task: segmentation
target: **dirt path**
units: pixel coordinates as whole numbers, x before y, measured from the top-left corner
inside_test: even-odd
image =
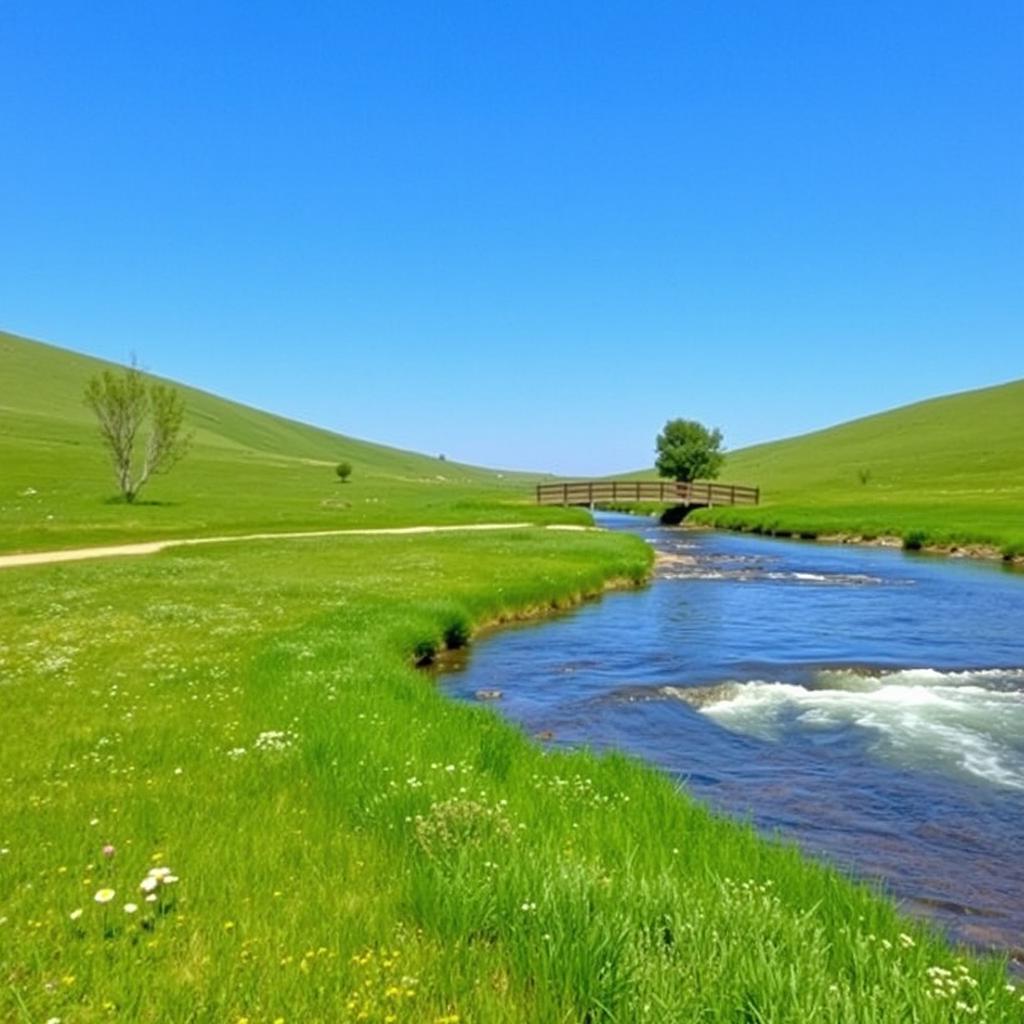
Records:
[[[231,542],[347,536],[398,536],[437,533],[493,531],[522,529],[535,525],[527,522],[454,525],[288,532],[176,539],[53,551],[5,555],[0,555],[0,569],[102,558],[147,555],[169,548]],[[581,530],[587,527],[555,524],[547,529]]]

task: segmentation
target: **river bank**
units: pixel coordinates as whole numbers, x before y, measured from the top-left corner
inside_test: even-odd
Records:
[[[0,602],[3,745],[0,844],[0,1016],[97,1021],[275,1020],[476,1021],[695,1019],[730,1022],[755,1013],[773,1020],[953,1020],[956,1000],[992,1021],[1015,1019],[1020,997],[1006,990],[1003,965],[960,952],[863,886],[709,812],[660,772],[622,754],[542,749],[487,707],[453,702],[411,665],[420,654],[462,644],[484,623],[563,605],[617,580],[646,578],[651,552],[639,540],[598,531],[509,530],[504,532],[260,542],[170,550],[151,557],[10,569]],[[139,882],[153,866],[174,868],[156,910],[140,898]]]
[[[1024,877],[1016,868],[1024,818],[1024,705],[1024,647],[1013,625],[1024,615],[1024,593],[1019,580],[979,563],[910,558],[893,551],[803,545],[730,534],[648,527],[635,520],[610,524],[645,537],[659,550],[655,581],[639,594],[614,595],[551,622],[491,635],[445,684],[454,695],[470,699],[498,699],[500,712],[551,743],[625,749],[682,778],[694,795],[772,835],[780,831],[807,850],[866,878],[880,878],[908,907],[943,924],[958,939],[1024,957],[1019,947],[1024,921]]]
[[[847,544],[893,548],[957,558],[969,558],[1000,562],[1017,567],[1024,567],[1024,548],[1017,540],[998,543],[979,540],[933,540],[934,531],[910,527],[902,532],[880,533],[864,532],[856,528],[844,529],[833,524],[823,529],[798,521],[810,515],[806,512],[790,520],[767,515],[764,509],[756,511],[724,509],[697,509],[681,524],[687,529],[718,529],[758,536],[809,541],[832,544]],[[665,505],[620,503],[600,505],[601,510],[622,514],[658,519],[666,509]]]
[[[1001,561],[1011,564],[1024,564],[1024,539],[1021,535],[1019,518],[1001,509],[988,521],[984,505],[980,505],[967,517],[962,510],[946,512],[939,501],[924,510],[867,506],[847,509],[818,509],[794,506],[760,506],[756,509],[720,508],[698,509],[687,518],[692,524],[774,537],[830,542],[890,546],[933,554]]]

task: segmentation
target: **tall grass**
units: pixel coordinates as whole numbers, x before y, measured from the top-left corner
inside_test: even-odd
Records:
[[[623,756],[547,752],[484,707],[451,703],[413,662],[416,649],[461,644],[478,624],[572,602],[614,580],[639,581],[649,568],[650,551],[628,536],[526,532],[497,535],[307,541],[171,552],[143,561],[78,564],[7,572],[0,602],[0,779],[0,1019],[27,1022],[313,1022],[710,1021],[1020,1021],[1022,993],[1010,991],[1002,966],[955,951],[867,889],[710,813],[663,776]],[[158,867],[169,868],[176,882],[157,881],[153,903],[139,884]]]

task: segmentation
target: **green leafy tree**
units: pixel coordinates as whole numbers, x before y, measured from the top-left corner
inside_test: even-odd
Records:
[[[352,472],[352,465],[346,461],[342,461],[337,464],[336,469],[336,473],[339,479],[343,483],[347,481]]]
[[[147,381],[134,364],[120,373],[106,370],[88,380],[84,394],[85,403],[96,414],[101,438],[110,456],[118,486],[126,502],[133,503],[142,488],[153,475],[167,472],[186,454],[192,437],[183,433],[184,401],[177,390],[167,385]]]
[[[720,430],[708,428],[694,420],[674,419],[668,421],[656,440],[657,457],[655,465],[660,475],[683,482],[717,477],[724,460],[722,448],[723,437]]]

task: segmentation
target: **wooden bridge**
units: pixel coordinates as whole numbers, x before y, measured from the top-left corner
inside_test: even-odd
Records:
[[[538,484],[536,490],[536,503],[544,505],[589,505],[623,502],[659,502],[684,506],[754,505],[759,504],[760,488],[740,485],[721,484],[704,481],[685,482],[667,481],[603,481],[579,481]]]

